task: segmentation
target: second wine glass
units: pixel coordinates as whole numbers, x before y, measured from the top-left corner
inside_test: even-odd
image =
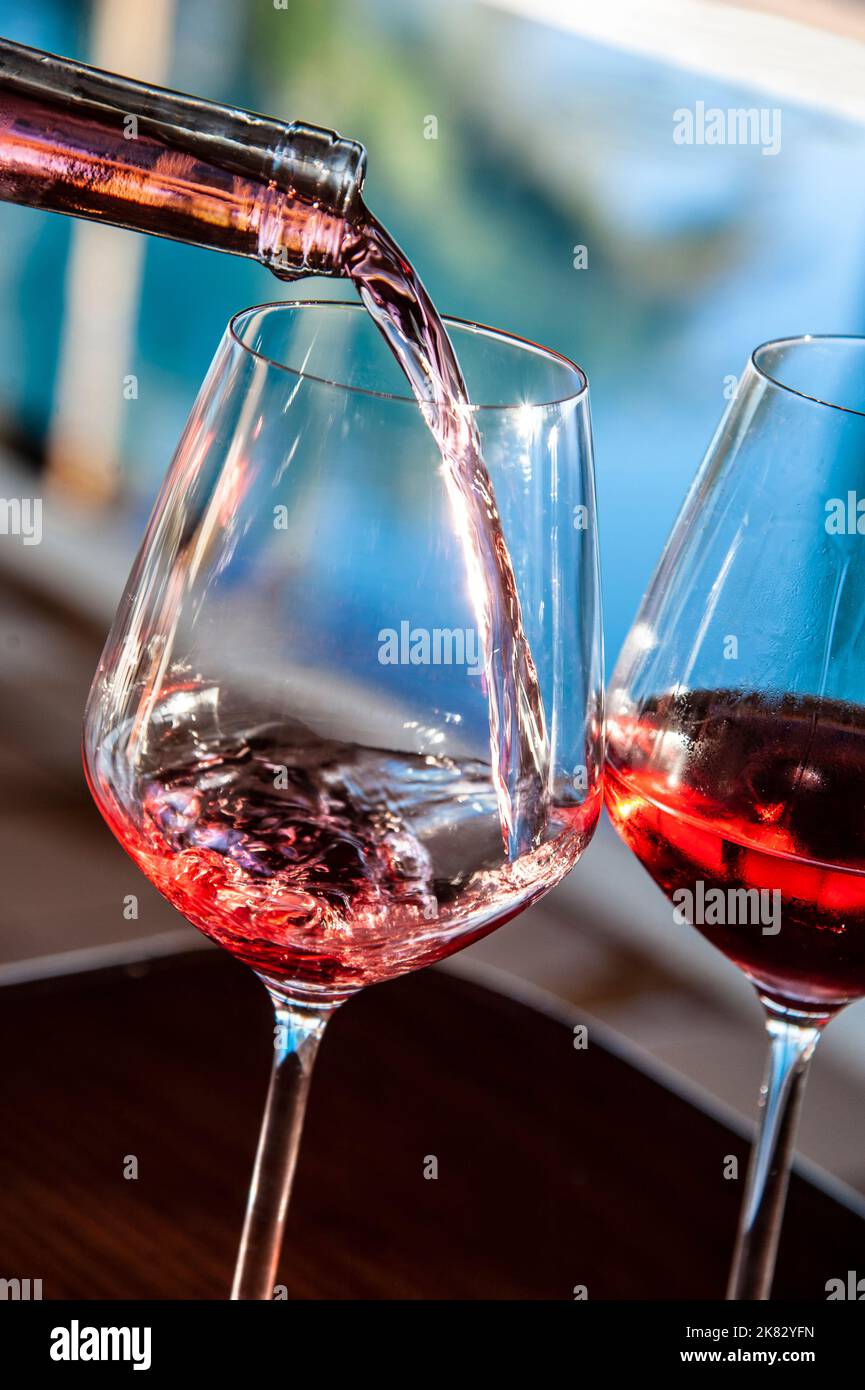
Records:
[[[154,884],[191,922],[255,970],[269,990],[276,1014],[275,1060],[234,1284],[236,1298],[271,1298],[312,1061],[324,1026],[336,1007],[359,989],[446,957],[520,912],[569,872],[591,836],[599,813],[602,750],[600,613],[587,384],[579,369],[555,353],[475,325],[448,323],[470,391],[517,589],[507,613],[518,640],[529,644],[543,727],[542,751],[510,781],[532,818],[519,836],[504,834],[501,779],[493,746],[509,723],[490,721],[489,679],[501,680],[500,698],[521,698],[482,641],[484,611],[493,600],[471,539],[484,514],[461,512],[428,425],[369,318],[358,305],[292,303],[254,308],[234,318],[209,372],[162,490],[93,684],[85,725],[85,763],[93,794],[111,829]]]
[[[614,671],[609,696],[607,800],[615,828],[673,902],[676,923],[690,922],[744,971],[764,1002],[770,1054],[728,1293],[734,1299],[766,1299],[771,1289],[798,1110],[810,1057],[826,1023],[845,1005],[865,994],[865,432],[865,339],[804,338],[768,343],[755,351],[681,513]]]

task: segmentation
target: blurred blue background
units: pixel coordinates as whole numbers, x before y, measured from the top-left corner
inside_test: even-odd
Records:
[[[667,532],[726,402],[725,381],[738,375],[752,346],[768,338],[803,332],[861,332],[865,326],[865,135],[859,125],[784,101],[781,152],[768,158],[753,144],[710,148],[674,144],[672,111],[699,101],[722,107],[777,104],[762,95],[463,0],[301,0],[286,7],[229,0],[180,0],[169,9],[164,83],[279,115],[330,125],[366,143],[369,153],[368,201],[413,257],[440,309],[524,334],[576,358],[589,374],[595,434],[608,657],[615,657]],[[116,362],[116,393],[128,372],[137,376],[137,399],[124,401],[106,517],[132,542],[143,522],[227,317],[244,304],[311,293],[346,297],[345,284],[320,281],[287,288],[251,263],[154,240],[145,242],[126,360]],[[0,209],[0,429],[5,440],[40,465],[55,408],[72,222],[4,204]],[[49,0],[34,8],[0,0],[0,31],[13,39],[92,60],[94,26],[111,6]],[[574,269],[574,247],[586,246],[588,268]],[[125,5],[127,25],[154,22]],[[74,493],[75,457],[62,472]],[[437,139],[427,139],[429,115],[437,120]],[[111,309],[95,295],[92,315]]]

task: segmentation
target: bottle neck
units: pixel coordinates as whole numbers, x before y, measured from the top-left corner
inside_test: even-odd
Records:
[[[272,148],[272,165],[257,224],[257,259],[286,278],[309,273],[344,275],[343,250],[349,230],[363,213],[361,194],[366,156],[362,146],[325,129],[297,122],[283,127]]]
[[[97,220],[256,259],[288,279],[308,273],[342,274],[341,250],[350,226],[359,217],[366,155],[361,145],[320,128],[299,123],[289,124],[117,76],[0,39],[0,199]]]

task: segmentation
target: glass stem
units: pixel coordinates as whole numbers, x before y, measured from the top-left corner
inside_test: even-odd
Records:
[[[770,1044],[767,1067],[760,1098],[757,1138],[752,1151],[727,1294],[728,1300],[767,1300],[770,1296],[800,1107],[810,1061],[826,1020],[819,1018],[802,1021],[768,1011],[767,1022]]]
[[[290,1191],[295,1171],[311,1075],[320,1040],[332,1009],[310,1008],[291,1003],[270,990],[275,1012],[274,1059],[231,1294],[231,1300],[272,1300]]]

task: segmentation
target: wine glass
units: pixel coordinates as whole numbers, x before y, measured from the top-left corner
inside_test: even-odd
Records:
[[[865,432],[865,338],[805,337],[767,343],[754,352],[683,507],[614,671],[609,694],[607,804],[617,831],[673,902],[676,922],[689,921],[746,973],[764,1005],[771,1048],[727,1297],[767,1299],[771,1289],[799,1106],[811,1056],[827,1021],[865,991],[865,505]]]
[[[293,302],[251,308],[232,319],[200,393],[157,502],[94,680],[85,720],[84,757],[90,788],[108,825],[150,880],[193,924],[255,970],[269,991],[276,1017],[274,1064],[231,1297],[271,1298],[313,1059],[332,1011],[360,988],[437,961],[485,935],[536,900],[571,870],[591,836],[600,810],[603,742],[600,616],[588,391],[581,369],[551,351],[477,325],[449,320],[449,330],[466,376],[515,582],[506,610],[513,650],[528,642],[542,744],[504,779],[498,741],[514,721],[491,723],[490,680],[507,702],[526,698],[483,641],[497,581],[479,565],[475,528],[491,523],[492,499],[479,496],[474,511],[454,488],[432,438],[433,406],[421,412],[370,318],[357,304]],[[505,834],[503,800],[511,789],[528,817],[519,836]]]

